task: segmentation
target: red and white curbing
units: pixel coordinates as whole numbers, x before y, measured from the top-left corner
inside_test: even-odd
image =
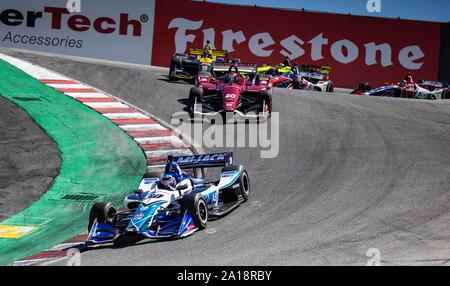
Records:
[[[107,118],[131,136],[139,145],[144,152],[147,158],[147,170],[150,172],[159,172],[164,169],[164,165],[168,155],[180,156],[193,154],[189,145],[181,140],[174,132],[165,127],[153,116],[135,107],[128,103],[109,94],[87,85],[34,64],[0,53],[0,58],[25,72],[47,86],[51,87],[93,109]],[[66,250],[83,243],[86,239],[86,235],[81,235],[56,246],[51,249],[29,257],[22,259],[11,264],[15,266],[28,265],[47,265],[66,258]]]

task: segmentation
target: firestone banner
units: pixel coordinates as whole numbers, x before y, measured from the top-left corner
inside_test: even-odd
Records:
[[[231,58],[238,58],[246,62],[275,65],[281,62],[286,57],[299,64],[327,65],[332,67],[331,77],[337,86],[353,87],[360,82],[371,82],[374,86],[389,81],[403,79],[406,73],[411,72],[416,79],[436,79],[438,74],[440,39],[440,24],[414,21],[296,11],[206,3],[181,0],[164,1],[158,0],[156,4],[156,21],[154,33],[153,65],[162,66],[170,66],[170,59],[175,52],[184,53],[190,47],[203,45],[209,39],[216,48],[229,50]]]
[[[0,0],[0,46],[18,48],[71,55],[149,65],[151,61],[153,33],[155,13],[155,0],[132,0],[122,1],[100,0],[91,1],[81,0],[80,12],[71,13],[66,9],[68,0]]]

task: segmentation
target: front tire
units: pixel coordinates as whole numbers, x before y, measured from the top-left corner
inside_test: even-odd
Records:
[[[203,89],[198,87],[192,87],[190,91],[188,105],[188,111],[191,118],[194,117],[194,112],[196,104],[200,101],[203,95]]]
[[[267,102],[269,106],[269,114],[271,114],[272,110],[272,95],[270,91],[266,90],[262,90],[261,92],[260,90],[260,96],[263,100]]]
[[[207,204],[205,200],[198,194],[190,195],[181,199],[180,202],[183,214],[186,211],[195,216],[196,223],[199,229],[205,229],[209,218],[209,213]]]
[[[98,223],[110,222],[109,223],[113,224],[117,211],[113,204],[108,202],[96,202],[91,208],[89,218],[88,231],[90,231],[96,219]]]

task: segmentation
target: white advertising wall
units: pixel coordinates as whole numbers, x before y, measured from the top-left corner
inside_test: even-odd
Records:
[[[149,65],[151,60],[153,41],[153,34],[155,15],[155,0],[57,0],[0,0],[0,46],[40,51],[110,60]],[[66,9],[68,2],[71,6],[72,14]]]

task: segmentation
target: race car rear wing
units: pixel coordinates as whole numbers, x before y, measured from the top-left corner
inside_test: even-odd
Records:
[[[252,73],[256,74],[258,69],[258,68],[257,64],[252,64],[240,63],[238,64],[234,64],[238,69],[241,74],[252,74]],[[230,64],[216,64],[213,69],[214,72],[223,73],[228,72],[228,71],[232,65]]]
[[[444,83],[444,82],[435,81],[429,80],[420,80],[418,83],[419,85],[435,87],[436,88],[446,88],[450,85]]]
[[[225,50],[212,50],[212,54],[217,57],[226,59],[228,55],[228,52]],[[192,55],[202,55],[205,51],[205,49],[201,48],[190,48],[189,50],[189,54]]]
[[[190,156],[174,157],[173,160],[178,164],[181,169],[188,169],[205,168],[224,167],[233,166],[233,153],[221,153],[198,155]]]
[[[298,69],[302,72],[317,73],[325,74],[329,74],[331,71],[331,67],[327,66],[321,66],[307,65],[303,65]]]
[[[299,73],[301,77],[322,80],[328,77],[331,71],[331,67],[327,66],[318,66],[306,65],[302,65],[299,69]]]

